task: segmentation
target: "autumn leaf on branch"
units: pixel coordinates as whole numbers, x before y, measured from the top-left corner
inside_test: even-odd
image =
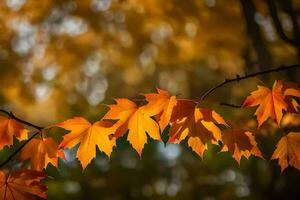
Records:
[[[195,102],[188,100],[178,100],[177,104],[174,109],[171,119],[171,127],[169,131],[170,136],[169,143],[179,143],[187,137],[188,137],[188,144],[199,156],[203,157],[203,153],[207,148],[207,142],[216,143],[221,140],[221,131],[216,124],[220,124],[228,126],[224,120],[219,114],[212,110],[204,108],[197,108]]]
[[[246,157],[247,159],[252,155],[262,158],[264,158],[263,157],[260,150],[258,149],[256,141],[254,136],[251,132],[242,130],[243,129],[238,129],[234,130],[231,130],[225,131],[222,137],[223,145],[221,152],[225,152],[229,151],[229,152],[238,163],[240,166],[240,161],[242,156]]]
[[[177,102],[176,97],[174,96],[170,96],[168,92],[160,89],[156,89],[158,93],[154,93],[144,94],[145,97],[148,102],[146,106],[147,111],[151,116],[155,116],[155,117],[159,124],[161,131],[162,131],[166,128],[170,121],[173,109]]]
[[[288,166],[289,165],[294,167],[300,171],[300,132],[290,132],[290,133],[280,139],[276,146],[276,148],[271,158],[271,160],[278,159],[278,162],[281,168],[281,172],[283,172]]]
[[[161,140],[158,124],[150,117],[152,117],[148,107],[145,106],[139,107],[133,102],[127,99],[116,99],[116,104],[110,105],[109,106],[110,109],[103,118],[106,119],[118,120],[115,125],[117,128],[115,135],[118,138],[125,134],[128,129],[128,134],[127,139],[138,153],[141,156],[144,145],[147,143],[147,134],[152,138],[156,140]]]
[[[28,130],[23,127],[20,123],[13,119],[8,118],[0,116],[0,150],[5,146],[14,144],[13,143],[13,136],[15,135],[18,140],[21,141],[27,139],[28,135]]]
[[[50,162],[53,166],[57,167],[58,157],[65,159],[63,151],[58,148],[58,145],[53,138],[49,137],[47,138],[34,138],[22,149],[21,154],[21,160],[25,160],[30,159],[32,168],[34,170],[41,171],[44,167],[45,169]]]
[[[253,107],[258,106],[258,107],[255,113],[257,117],[258,123],[258,128],[269,118],[275,120],[279,127],[283,115],[283,111],[294,112],[298,112],[298,105],[295,99],[291,96],[300,97],[300,90],[294,84],[287,82],[282,81],[284,80],[279,80],[274,83],[272,90],[264,86],[258,86],[258,90],[251,93],[251,95],[246,98],[243,104],[244,107]]]
[[[11,173],[7,178],[3,171],[0,171],[0,199],[3,200],[33,200],[35,195],[36,196],[46,199],[46,195],[45,191],[47,190],[47,187],[42,184],[41,181],[42,180],[46,178],[46,174],[42,172],[24,169],[20,169]]]
[[[96,149],[97,145],[101,151],[103,151],[109,158],[113,149],[116,144],[115,138],[110,136],[115,132],[115,128],[111,122],[104,121],[100,121],[93,123],[95,124],[90,124],[87,120],[81,117],[77,117],[70,119],[56,125],[57,126],[65,129],[71,132],[63,137],[63,141],[60,143],[59,148],[72,148],[78,144],[80,144],[77,153],[77,157],[81,163],[84,171],[86,167],[96,155]]]

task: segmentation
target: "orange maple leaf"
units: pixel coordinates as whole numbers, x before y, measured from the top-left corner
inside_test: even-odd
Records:
[[[86,167],[96,155],[96,145],[102,151],[109,157],[110,157],[113,148],[116,144],[115,138],[110,137],[115,132],[115,128],[110,122],[104,121],[100,121],[93,123],[95,124],[90,124],[86,119],[79,117],[74,118],[70,119],[56,125],[57,126],[65,129],[71,131],[71,132],[63,137],[63,141],[60,143],[59,148],[72,148],[80,143],[77,153],[77,157],[81,163],[84,170]]]
[[[281,167],[281,172],[283,172],[288,166],[289,165],[294,167],[300,171],[300,132],[290,132],[290,133],[280,139],[276,146],[276,148],[271,158],[271,160],[276,159],[278,159],[279,164]]]
[[[159,124],[161,131],[162,131],[166,128],[170,121],[173,109],[177,102],[176,97],[174,96],[170,96],[168,92],[157,88],[157,93],[144,94],[148,103],[146,106],[147,111],[151,116],[155,116],[155,117]]]
[[[241,157],[243,156],[247,158],[247,159],[252,155],[262,158],[264,158],[263,157],[260,151],[257,146],[254,135],[251,132],[242,130],[243,129],[238,129],[234,130],[229,130],[225,132],[224,133],[222,137],[223,145],[221,152],[224,152],[229,151],[232,155],[235,160],[240,164]]]
[[[3,200],[33,200],[35,195],[36,196],[46,199],[46,194],[45,192],[47,189],[40,181],[46,178],[46,174],[42,172],[32,170],[20,169],[16,171],[15,171],[9,176],[6,179],[6,174],[5,176],[4,172],[0,171],[0,199]]]
[[[16,137],[19,141],[27,139],[28,135],[28,130],[23,127],[20,123],[13,119],[8,118],[0,116],[0,151],[4,146],[8,145],[12,145],[13,143],[13,135],[17,136]]]
[[[171,127],[169,131],[170,137],[168,142],[179,143],[187,137],[188,137],[188,145],[201,157],[203,157],[203,153],[207,148],[207,142],[216,143],[221,140],[221,131],[216,124],[220,124],[228,126],[224,120],[219,114],[212,110],[204,108],[197,108],[195,102],[187,100],[178,100],[173,112],[171,120]]]
[[[272,90],[266,87],[262,86],[258,86],[258,90],[251,93],[251,95],[246,98],[243,104],[244,107],[251,107],[258,106],[258,107],[255,113],[257,117],[258,123],[259,128],[268,118],[274,119],[277,123],[279,127],[283,115],[283,111],[294,112],[298,112],[298,105],[296,101],[290,96],[300,97],[300,91],[297,87],[291,86],[293,84],[279,80],[274,83]]]
[[[53,138],[47,137],[49,138],[34,138],[22,149],[21,154],[21,159],[24,160],[30,159],[31,163],[32,169],[39,171],[41,171],[44,167],[45,169],[50,162],[53,166],[57,167],[58,157],[65,159],[63,151],[58,149],[58,145]]]
[[[150,137],[157,140],[161,140],[159,131],[159,127],[157,123],[151,118],[151,114],[148,113],[149,110],[145,109],[145,106],[139,107],[133,102],[127,99],[116,99],[116,104],[110,105],[109,106],[110,109],[103,118],[106,119],[118,120],[115,125],[117,128],[116,134],[115,132],[116,137],[120,137],[125,134],[127,130],[129,130],[128,134],[127,139],[138,153],[141,157],[142,151],[144,146],[147,141],[146,131]]]

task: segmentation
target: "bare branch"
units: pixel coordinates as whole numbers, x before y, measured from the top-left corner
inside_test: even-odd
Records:
[[[292,69],[300,67],[300,64],[293,64],[295,65],[285,66],[287,67],[283,66],[283,65],[277,68],[268,70],[260,71],[255,73],[249,74],[243,76],[237,75],[236,78],[230,79],[224,79],[226,80],[222,82],[211,88],[205,92],[203,94],[200,99],[200,101],[203,101],[206,97],[217,89],[229,83],[237,81],[238,82],[242,80],[258,76],[259,75],[266,74],[283,71]]]
[[[225,106],[227,106],[233,108],[240,108],[243,106],[241,105],[237,105],[229,103],[223,102],[221,102],[220,105]]]
[[[266,2],[268,6],[269,11],[273,20],[274,24],[278,34],[281,38],[283,40],[290,44],[295,45],[297,45],[295,41],[287,36],[286,33],[285,33],[280,20],[278,14],[276,6],[274,1],[272,0],[266,0]]]
[[[15,120],[23,124],[34,128],[38,130],[39,131],[43,130],[44,128],[45,127],[38,126],[31,123],[27,121],[21,119],[17,117],[11,112],[5,111],[7,110],[0,109],[0,113],[1,112],[9,116],[10,118]]]

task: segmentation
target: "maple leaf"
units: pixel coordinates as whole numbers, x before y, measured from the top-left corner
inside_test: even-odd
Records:
[[[281,167],[281,172],[283,172],[288,166],[289,165],[294,167],[300,171],[300,132],[290,132],[290,133],[280,139],[276,146],[276,148],[271,158],[271,160],[278,159],[279,164]]]
[[[254,135],[251,132],[242,130],[243,129],[238,129],[234,130],[225,131],[222,137],[223,145],[221,152],[224,152],[229,151],[232,155],[235,160],[240,164],[241,157],[243,156],[247,158],[247,159],[252,155],[262,158],[264,158],[263,157],[260,151],[257,146]]]
[[[4,172],[0,171],[0,199],[3,200],[33,200],[35,195],[36,196],[46,199],[46,194],[45,192],[47,189],[40,181],[46,178],[46,174],[42,172],[31,170],[23,169],[19,169],[19,170],[12,172],[11,175],[6,178],[6,176]]]
[[[212,110],[204,108],[197,108],[195,102],[187,100],[178,100],[173,112],[171,120],[171,127],[169,131],[170,136],[169,143],[179,143],[187,137],[188,137],[188,145],[201,157],[203,157],[203,153],[207,148],[207,142],[216,143],[221,140],[221,131],[216,124],[220,124],[228,126],[224,120],[219,114]]]
[[[8,145],[12,145],[13,143],[13,135],[17,136],[16,137],[19,141],[27,139],[28,135],[28,130],[23,127],[20,123],[13,119],[8,118],[0,116],[0,151],[4,146]]]
[[[127,99],[116,99],[116,104],[109,105],[110,110],[105,114],[104,119],[118,120],[115,125],[117,128],[116,134],[115,132],[116,137],[120,137],[125,134],[128,129],[128,134],[127,139],[138,153],[141,157],[142,151],[144,146],[147,141],[147,134],[152,138],[157,140],[161,140],[158,124],[151,118],[151,114],[148,113],[150,109],[145,109],[145,106],[139,107],[133,102]]]
[[[87,120],[81,117],[77,117],[70,119],[56,125],[57,126],[65,129],[71,131],[71,132],[63,137],[63,141],[60,143],[59,148],[72,148],[80,143],[77,153],[77,157],[81,163],[84,170],[86,167],[96,155],[96,145],[102,151],[109,157],[110,157],[113,148],[116,144],[115,138],[111,138],[111,135],[114,133],[115,129],[110,122],[104,121],[100,121],[93,123],[95,124],[90,124]]]
[[[279,80],[274,83],[272,90],[264,86],[258,86],[258,90],[251,93],[245,100],[243,104],[244,107],[251,107],[258,106],[258,107],[255,113],[257,117],[258,123],[258,128],[269,118],[275,120],[279,127],[283,115],[283,111],[294,112],[298,112],[298,105],[296,101],[290,96],[300,97],[300,90],[296,87],[290,87],[293,84]]]
[[[47,137],[49,138],[34,138],[22,149],[21,154],[21,159],[24,160],[30,159],[31,161],[32,169],[39,171],[41,171],[44,167],[45,169],[50,162],[53,166],[57,167],[58,157],[65,159],[63,151],[58,149],[58,145],[53,138]]]
[[[144,94],[148,103],[146,106],[147,111],[151,116],[155,116],[157,121],[158,121],[160,128],[162,131],[166,128],[170,121],[173,109],[177,102],[176,97],[174,96],[170,96],[168,92],[157,88],[157,93]]]

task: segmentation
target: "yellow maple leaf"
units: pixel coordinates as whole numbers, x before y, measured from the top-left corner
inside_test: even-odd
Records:
[[[133,102],[127,99],[116,99],[116,104],[110,105],[109,106],[110,109],[103,118],[106,119],[118,120],[115,125],[117,128],[116,137],[120,137],[125,134],[128,129],[128,134],[127,139],[138,153],[141,156],[144,146],[147,141],[147,137],[146,133],[152,138],[157,140],[161,140],[158,124],[151,118],[151,114],[149,114],[149,110],[145,109],[145,106],[139,107]]]
[[[168,92],[160,89],[157,89],[157,93],[144,94],[148,103],[146,106],[146,108],[148,112],[151,116],[155,116],[159,124],[161,131],[162,131],[166,128],[170,121],[173,109],[177,102],[176,97],[174,96],[170,96]]]
[[[64,136],[62,141],[59,146],[61,148],[72,148],[78,144],[80,144],[77,153],[77,157],[81,163],[84,170],[86,167],[96,155],[96,146],[102,151],[109,157],[110,157],[113,148],[116,144],[115,138],[110,137],[114,133],[115,129],[110,122],[104,121],[100,121],[93,123],[95,124],[90,124],[87,120],[81,117],[76,117],[71,119],[70,119],[56,125],[57,126],[65,129],[71,131],[70,133]]]

